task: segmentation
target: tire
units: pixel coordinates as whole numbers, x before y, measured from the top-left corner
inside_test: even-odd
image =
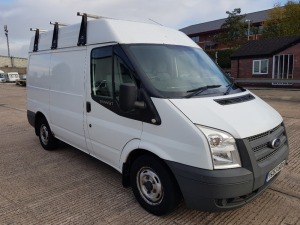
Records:
[[[178,205],[181,199],[181,194],[176,181],[173,175],[170,171],[168,167],[161,162],[160,159],[150,155],[143,155],[135,160],[131,168],[131,184],[133,192],[137,200],[142,207],[147,211],[155,215],[160,216],[165,215],[173,211]]]
[[[47,121],[45,118],[41,118],[38,124],[38,133],[40,142],[42,146],[45,150],[52,150],[56,148],[57,148],[58,144],[58,140],[54,137]]]

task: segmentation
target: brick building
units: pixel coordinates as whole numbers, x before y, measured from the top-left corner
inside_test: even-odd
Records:
[[[231,55],[231,74],[234,78],[259,79],[281,79],[284,85],[284,80],[300,80],[300,35],[295,36],[277,37],[258,40],[248,42]]]
[[[214,41],[214,36],[225,31],[221,27],[225,22],[226,18],[217,20],[201,23],[193,25],[180,29],[180,30],[186,34],[192,39],[201,47],[204,49],[223,49],[228,47],[223,43],[218,43]],[[268,13],[270,9],[246,14],[244,20],[248,22],[249,20],[251,27],[257,28],[259,34],[250,33],[249,40],[256,40],[260,38],[262,29],[262,24],[268,17]],[[245,30],[245,37],[248,31]]]

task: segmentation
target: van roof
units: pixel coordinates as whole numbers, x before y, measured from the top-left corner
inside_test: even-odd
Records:
[[[185,46],[198,47],[198,45],[183,33],[177,30],[165,27],[160,25],[137,22],[104,18],[92,20],[87,22],[87,41],[86,45],[112,42],[124,44],[138,43],[184,45]],[[59,28],[58,39],[58,48],[72,47],[77,46],[78,39],[80,28],[80,23]],[[53,30],[44,33],[40,33],[38,47],[38,51],[47,50],[51,49]],[[33,36],[30,43],[29,52],[33,51],[34,40],[34,36]]]

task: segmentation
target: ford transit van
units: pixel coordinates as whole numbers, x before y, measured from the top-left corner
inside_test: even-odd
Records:
[[[131,187],[136,198],[140,205],[149,212],[156,215],[163,215],[175,209],[179,202],[183,199],[188,207],[205,211],[224,211],[242,206],[257,196],[273,182],[287,162],[289,150],[286,130],[281,115],[257,96],[248,90],[238,86],[222,72],[200,47],[184,34],[176,30],[157,25],[103,18],[87,21],[88,14],[81,14],[83,19],[81,23],[64,27],[54,26],[54,30],[42,33],[37,29],[36,34],[31,40],[28,63],[27,86],[27,114],[29,123],[33,126],[43,148],[49,150],[56,148],[59,140],[69,144],[113,167],[122,174],[122,184],[126,187]]]

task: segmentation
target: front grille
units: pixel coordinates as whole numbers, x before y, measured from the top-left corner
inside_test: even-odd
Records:
[[[257,135],[252,136],[247,138],[247,140],[249,143],[251,147],[257,162],[262,162],[266,160],[277,153],[277,152],[283,148],[287,147],[287,141],[286,132],[283,124],[280,124],[274,128],[270,130]],[[271,145],[272,141],[276,139],[280,139],[280,145],[276,148],[274,149]]]
[[[251,149],[255,152],[256,152],[261,150],[267,147],[268,146],[265,142],[265,144],[260,145]]]
[[[269,135],[269,131],[267,132],[266,132],[253,136],[249,137],[248,140],[250,142],[254,141],[258,139],[264,138],[264,137]]]

